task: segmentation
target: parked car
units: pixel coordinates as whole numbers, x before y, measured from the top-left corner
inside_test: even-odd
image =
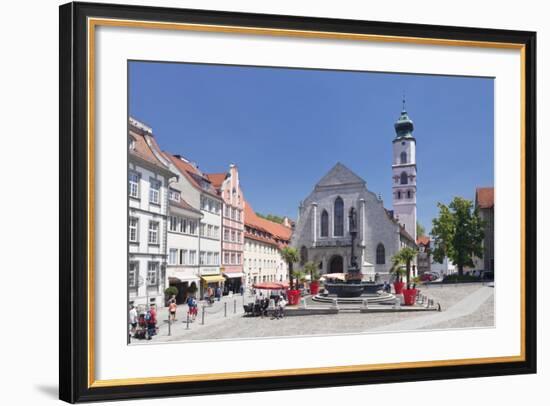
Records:
[[[427,272],[425,273],[424,273],[420,276],[420,280],[424,282],[429,281],[433,281],[437,280],[439,276],[438,275],[434,273]]]

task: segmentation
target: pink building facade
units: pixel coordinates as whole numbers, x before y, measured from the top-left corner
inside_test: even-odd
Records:
[[[222,221],[221,263],[223,276],[227,279],[224,285],[224,293],[232,292],[236,293],[240,292],[243,281],[244,274],[243,270],[244,232],[244,198],[240,186],[238,169],[235,165],[231,164],[228,172],[221,174],[209,174],[208,177],[213,186],[217,189],[223,200]]]

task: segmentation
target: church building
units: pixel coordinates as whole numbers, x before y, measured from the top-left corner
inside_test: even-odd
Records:
[[[347,272],[352,262],[351,256],[350,213],[354,208],[357,219],[357,235],[355,239],[355,255],[362,272],[364,280],[389,280],[392,264],[391,257],[404,246],[416,247],[416,139],[412,136],[413,124],[404,108],[395,125],[396,136],[393,141],[392,182],[393,202],[393,210],[385,209],[381,198],[367,188],[367,182],[341,163],[337,163],[315,186],[311,194],[301,202],[291,245],[298,249],[302,267],[308,260],[319,264],[321,274]]]

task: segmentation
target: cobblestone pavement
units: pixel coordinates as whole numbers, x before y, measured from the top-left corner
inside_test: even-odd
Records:
[[[336,315],[317,315],[289,317],[277,320],[255,317],[243,317],[243,297],[225,298],[221,303],[217,303],[211,308],[206,309],[205,325],[201,325],[200,320],[201,311],[199,306],[199,316],[187,331],[184,323],[178,322],[172,325],[171,337],[167,335],[167,326],[162,326],[159,335],[149,342],[226,339],[259,338],[305,335],[324,335],[381,331],[399,330],[399,326],[406,326],[406,330],[415,329],[438,329],[480,327],[492,327],[494,323],[494,288],[477,283],[472,284],[442,285],[423,285],[421,289],[422,293],[442,305],[442,312],[388,313],[370,313],[342,312]],[[223,305],[226,300],[231,311],[224,318]],[[232,303],[237,298],[237,313],[233,313]],[[249,301],[245,297],[244,302]]]

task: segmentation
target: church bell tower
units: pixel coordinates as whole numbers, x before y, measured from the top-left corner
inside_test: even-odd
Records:
[[[394,217],[405,229],[406,232],[416,240],[416,225],[417,219],[416,196],[417,186],[416,149],[416,141],[412,133],[414,129],[413,121],[409,117],[405,107],[405,100],[403,100],[403,108],[398,119],[394,124],[396,135],[393,141],[392,184]]]

